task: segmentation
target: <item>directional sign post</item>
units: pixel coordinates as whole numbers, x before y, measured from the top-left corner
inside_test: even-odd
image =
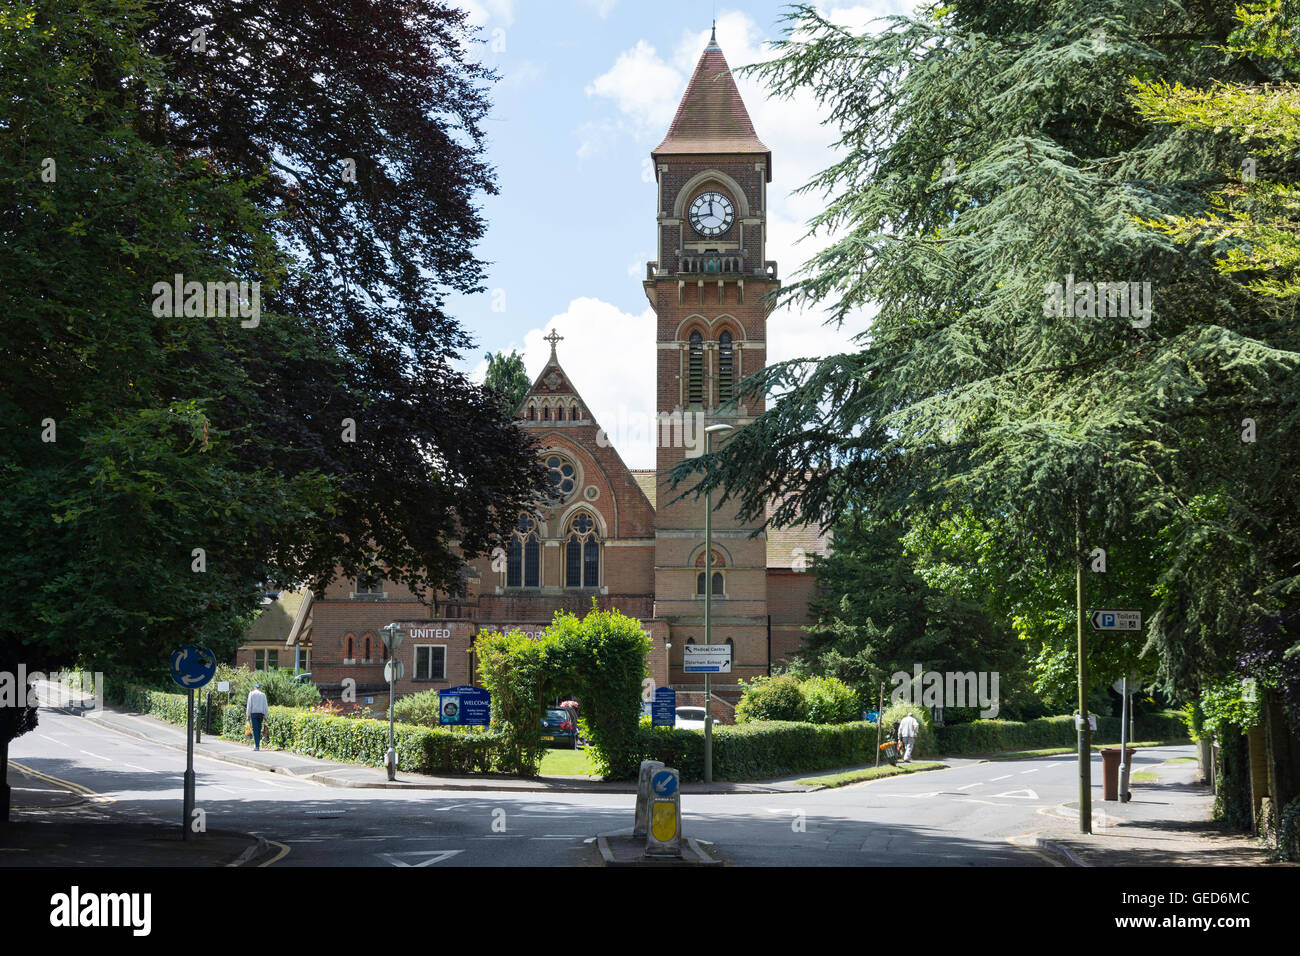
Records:
[[[712,644],[710,645],[687,645],[684,649],[684,672],[689,673],[730,673],[732,662],[732,644]]]
[[[1090,621],[1094,630],[1103,631],[1122,631],[1135,632],[1141,630],[1142,611],[1136,610],[1095,610],[1090,613]]]
[[[183,792],[183,840],[190,840],[195,800],[195,778],[193,766],[194,724],[194,692],[212,680],[218,663],[215,656],[209,649],[186,645],[175,651],[171,658],[171,674],[173,681],[187,690],[187,756]]]

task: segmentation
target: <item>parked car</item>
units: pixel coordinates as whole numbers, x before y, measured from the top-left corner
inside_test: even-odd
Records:
[[[578,731],[572,712],[563,708],[548,708],[542,719],[542,739],[554,745],[566,746],[570,749],[578,749]]]
[[[295,675],[294,682],[300,684],[305,684],[311,682],[311,672],[304,672]]]
[[[676,727],[681,729],[698,730],[703,731],[705,727],[705,708],[693,706],[678,706],[676,710]],[[716,716],[714,722],[716,727],[717,722]]]

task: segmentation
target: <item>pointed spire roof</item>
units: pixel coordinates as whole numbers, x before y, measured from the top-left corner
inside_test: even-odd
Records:
[[[770,150],[759,139],[717,40],[715,26],[712,38],[703,52],[681,102],[666,138],[653,152],[652,156],[691,154],[760,153],[768,158],[768,180],[771,178]]]

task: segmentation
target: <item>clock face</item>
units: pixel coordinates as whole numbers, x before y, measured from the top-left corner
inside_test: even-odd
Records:
[[[719,192],[704,192],[691,203],[689,214],[689,220],[693,228],[700,234],[707,237],[717,236],[727,231],[734,221],[734,209],[730,200]]]

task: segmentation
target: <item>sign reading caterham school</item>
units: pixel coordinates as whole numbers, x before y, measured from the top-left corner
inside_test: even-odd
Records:
[[[710,645],[685,645],[684,650],[684,673],[730,673],[732,664],[732,644],[712,644]]]

